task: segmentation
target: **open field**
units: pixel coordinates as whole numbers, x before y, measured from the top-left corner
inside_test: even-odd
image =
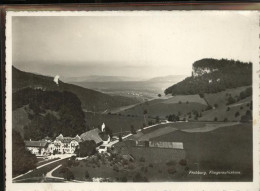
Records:
[[[252,123],[244,123],[232,126],[220,128],[209,132],[199,133],[190,133],[179,131],[175,131],[171,133],[158,137],[151,139],[157,141],[170,141],[183,142],[187,157],[188,165],[190,170],[194,171],[199,170],[208,172],[209,170],[222,171],[238,171],[242,173],[239,175],[209,175],[205,176],[201,175],[188,175],[186,180],[211,181],[230,181],[234,180],[248,181],[252,180]]]
[[[188,130],[201,129],[205,130],[206,129],[217,128],[227,126],[231,126],[236,124],[236,122],[174,122],[176,123],[159,124],[152,128],[146,129],[143,130],[142,133],[147,134],[151,133],[155,131],[166,127],[170,127],[179,130],[184,131]]]
[[[227,89],[227,90],[212,94],[205,94],[204,97],[208,103],[209,105],[214,106],[214,104],[218,104],[218,106],[225,106],[227,102],[227,98],[228,98],[227,94],[229,94],[233,97],[239,96],[240,93],[249,87],[251,86],[242,86],[244,87],[240,87],[232,89]]]
[[[210,122],[212,123],[202,122],[178,122],[176,123],[164,124],[160,124],[156,126],[149,129],[145,129],[135,135],[130,136],[128,139],[132,139],[141,141],[150,140],[154,138],[168,134],[178,130],[180,131],[187,132],[207,132],[223,127],[227,127],[235,125],[239,124],[237,123],[239,122],[219,123]]]
[[[202,104],[207,105],[207,104],[204,99],[203,99],[198,95],[175,95],[177,96],[172,96],[172,97],[163,101],[162,102],[162,103],[169,104],[177,103],[182,102],[184,103],[189,102],[194,103],[198,103]]]
[[[245,115],[247,111],[250,111],[250,107],[249,103],[250,103],[249,98],[245,98],[247,99],[240,100],[240,102],[235,103],[231,105],[225,106],[220,106],[217,108],[210,110],[202,112],[202,117],[198,118],[199,121],[213,121],[215,120],[220,121],[224,121],[225,119],[228,121],[240,121],[241,117],[241,116]],[[236,116],[236,113],[240,113],[238,114]]]
[[[123,110],[125,111],[119,112],[123,115],[133,115],[142,116],[145,110],[147,111],[147,115],[153,117],[154,117],[158,116],[162,118],[166,118],[166,116],[173,114],[177,115],[178,113],[185,114],[186,114],[193,111],[194,110],[201,112],[203,110],[207,107],[207,105],[199,103],[195,103],[191,102],[187,103],[186,102],[178,103],[164,103],[165,100],[161,99],[163,100],[157,100],[156,104],[154,99],[152,102],[146,102],[142,104],[137,105],[129,109]]]
[[[103,123],[111,129],[115,135],[120,133],[122,129],[123,135],[130,133],[130,130],[132,124],[136,130],[141,128],[142,126],[143,128],[144,118],[145,117],[137,116],[125,116],[113,114],[101,114],[97,113],[85,112],[85,117],[87,125],[91,128],[96,127],[100,127],[102,124]],[[146,121],[151,121],[155,122],[155,119],[149,119]]]

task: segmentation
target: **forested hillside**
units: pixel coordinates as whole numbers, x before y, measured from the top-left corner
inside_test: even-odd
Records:
[[[66,91],[74,93],[80,99],[83,109],[90,111],[104,111],[115,107],[119,107],[133,104],[137,103],[137,100],[125,97],[119,96],[113,96],[105,94],[100,92],[85,88],[76,85],[65,83],[60,80],[58,86],[53,80],[54,78],[46,76],[25,72],[21,71],[14,67],[13,66],[12,73],[13,92],[21,90],[25,88],[39,89],[51,91]]]
[[[13,93],[13,110],[21,108],[25,108],[29,119],[29,123],[24,124],[23,133],[25,139],[29,139],[38,140],[46,137],[47,136],[53,138],[61,133],[65,136],[74,136],[82,133],[86,130],[85,117],[83,111],[81,107],[81,103],[77,96],[70,92],[48,91],[37,90],[29,88],[26,88]],[[15,125],[13,128],[16,129]]]
[[[165,90],[165,94],[180,95],[200,94],[207,93],[214,93],[222,91],[230,88],[234,88],[243,86],[247,86],[252,84],[252,63],[246,63],[238,61],[222,59],[221,60],[211,59],[201,59],[203,60],[196,61],[193,66],[192,76],[187,78],[180,82],[170,87]]]

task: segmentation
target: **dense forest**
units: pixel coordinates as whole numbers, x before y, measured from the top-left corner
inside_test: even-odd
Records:
[[[13,130],[12,133],[12,169],[13,177],[26,172],[36,167],[37,159],[35,155],[30,152],[31,151],[26,150],[24,141],[23,140],[19,133],[17,131]]]
[[[29,139],[38,140],[48,136],[52,138],[56,137],[57,135],[61,133],[65,136],[74,136],[82,133],[86,130],[86,126],[83,112],[81,107],[81,103],[77,96],[71,92],[47,91],[37,90],[29,88],[26,88],[13,93],[13,110],[21,107],[28,106],[30,112],[28,112],[29,118],[32,121],[24,127],[24,138]]]
[[[246,63],[238,61],[222,59],[221,60],[211,59],[201,59],[203,60],[196,61],[193,65],[193,69],[192,76],[187,78],[180,82],[170,87],[165,90],[165,94],[180,95],[200,94],[207,93],[214,93],[222,91],[230,88],[234,88],[243,86],[247,86],[252,84],[252,63]]]

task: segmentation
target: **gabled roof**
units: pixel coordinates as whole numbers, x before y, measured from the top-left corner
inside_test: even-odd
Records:
[[[78,142],[82,141],[81,140],[81,139],[78,135],[74,137],[65,137],[61,134],[57,137],[56,138],[57,141],[61,141],[63,143],[69,143],[74,140]]]
[[[25,141],[25,146],[28,147],[42,147],[42,148],[47,146],[48,144],[48,142],[46,141]]]
[[[87,141],[85,140],[91,141],[89,140],[94,140],[96,144],[98,144],[102,142],[103,142],[103,141],[99,135],[99,134],[101,131],[97,128],[90,130],[80,135],[80,139],[81,137],[82,141]]]

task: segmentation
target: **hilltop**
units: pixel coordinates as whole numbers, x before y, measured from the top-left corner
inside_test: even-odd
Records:
[[[165,94],[180,95],[202,94],[205,93],[216,93],[227,89],[234,88],[251,85],[252,83],[252,63],[247,63],[238,61],[223,59],[219,60],[215,59],[203,59],[193,63],[192,72],[192,76],[187,78],[180,82],[169,87],[165,90]]]
[[[103,111],[117,107],[119,107],[134,104],[138,102],[136,99],[120,96],[115,96],[109,95],[93,90],[85,88],[75,85],[60,81],[58,86],[53,80],[54,78],[52,77],[36,74],[25,72],[13,67],[12,70],[13,82],[12,80],[13,86],[13,93],[26,88],[39,89],[46,91],[66,91],[74,93],[80,100],[84,110],[91,111],[103,112]]]

